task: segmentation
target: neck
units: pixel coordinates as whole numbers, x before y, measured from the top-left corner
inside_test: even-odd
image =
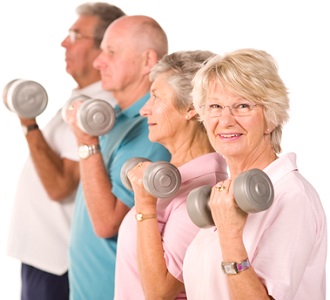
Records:
[[[191,138],[186,140],[178,146],[174,145],[168,148],[172,155],[171,162],[174,165],[178,167],[200,156],[211,153],[216,151],[213,149],[205,132],[199,130],[193,134],[190,134]]]
[[[256,153],[257,151],[242,159],[242,155],[239,156],[241,157],[230,158],[232,157],[225,157],[229,170],[231,179],[233,179],[239,174],[245,171],[255,168],[263,170],[266,167],[278,158],[271,147],[270,146],[260,152]]]
[[[92,84],[101,80],[101,77],[98,71],[97,73],[93,73],[88,76],[74,77],[74,81],[75,80],[77,84],[79,89],[85,88],[86,87]]]
[[[143,78],[138,82],[133,83],[127,86],[122,89],[115,90],[111,90],[111,92],[114,97],[117,101],[119,107],[123,110],[129,107],[139,99],[145,95],[150,91],[150,83],[149,79],[146,77],[144,78]]]

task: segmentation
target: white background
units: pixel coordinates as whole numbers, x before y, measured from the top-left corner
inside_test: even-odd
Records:
[[[144,14],[154,17],[163,27],[168,35],[170,51],[202,49],[210,50],[221,54],[238,48],[251,47],[265,50],[274,56],[278,63],[280,73],[290,92],[291,106],[291,119],[284,129],[283,145],[283,153],[294,151],[298,156],[298,166],[303,175],[315,186],[319,193],[327,215],[329,215],[329,176],[327,172],[330,167],[329,151],[330,117],[329,81],[330,59],[330,13],[327,1],[315,0],[248,0],[205,0],[201,1],[193,0],[162,1],[158,0],[115,0],[110,3],[118,5],[128,14]],[[35,80],[45,87],[49,96],[49,103],[47,109],[37,120],[42,128],[46,122],[67,99],[75,83],[65,71],[64,50],[59,44],[65,37],[69,27],[76,20],[75,7],[82,2],[74,0],[60,1],[38,0],[1,1],[0,36],[1,40],[0,61],[0,91],[12,79],[19,78]],[[2,175],[1,179],[0,200],[2,204],[0,212],[0,299],[11,300],[19,299],[20,281],[19,262],[6,256],[6,241],[13,200],[18,176],[28,153],[26,143],[16,116],[1,103],[0,108],[1,129],[0,164]]]

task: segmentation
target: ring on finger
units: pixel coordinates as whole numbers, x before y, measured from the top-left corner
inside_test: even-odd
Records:
[[[219,191],[228,190],[228,188],[226,186],[222,185],[219,189]]]
[[[221,191],[222,189],[222,184],[216,184],[215,189],[217,191]]]
[[[215,190],[218,191],[228,190],[229,189],[225,186],[221,184],[217,184],[215,187]]]

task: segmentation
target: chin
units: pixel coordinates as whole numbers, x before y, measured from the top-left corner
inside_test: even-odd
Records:
[[[151,142],[159,142],[159,140],[153,135],[149,133],[148,137]]]

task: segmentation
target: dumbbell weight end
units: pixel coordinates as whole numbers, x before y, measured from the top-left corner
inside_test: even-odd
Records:
[[[215,225],[212,216],[211,211],[209,205],[209,200],[212,188],[212,186],[205,185],[200,187],[196,188],[189,193],[186,202],[188,214],[195,225],[201,228],[206,228],[211,227]]]
[[[116,117],[115,112],[111,104],[104,100],[98,99],[90,99],[83,102],[79,107],[77,111],[77,123],[80,128],[87,133],[92,136],[100,136],[105,134],[110,131],[113,127],[115,123]]]
[[[148,193],[158,198],[168,198],[174,196],[180,187],[181,185],[181,176],[179,170],[173,165],[168,162],[163,161],[159,161],[151,164],[147,167],[144,173],[143,178],[143,183],[144,187]],[[125,162],[121,170],[120,176],[123,184],[127,189],[132,190],[132,187],[127,175],[128,171],[140,162],[147,161],[151,161],[144,158],[137,157],[129,159]]]
[[[3,100],[7,108],[8,109],[23,118],[32,119],[36,117],[42,113],[45,109],[48,103],[48,96],[46,91],[43,86],[36,82],[35,81],[19,79],[14,79],[8,83],[5,87],[3,91]]]
[[[266,173],[259,169],[250,169],[250,170],[240,173],[236,178],[234,182],[234,189],[233,191],[236,202],[240,208],[244,211],[248,213],[255,213],[263,211],[268,209],[272,205],[274,197],[274,191],[272,183],[270,179]]]
[[[122,182],[125,188],[131,191],[133,190],[130,182],[127,175],[130,170],[140,162],[151,161],[147,159],[142,157],[134,157],[129,159],[123,164],[123,165],[121,169],[120,176]]]
[[[146,168],[143,178],[144,187],[148,192],[158,198],[166,198],[173,197],[181,186],[181,175],[178,169],[172,164],[168,162],[163,161],[159,161],[151,164]]]

